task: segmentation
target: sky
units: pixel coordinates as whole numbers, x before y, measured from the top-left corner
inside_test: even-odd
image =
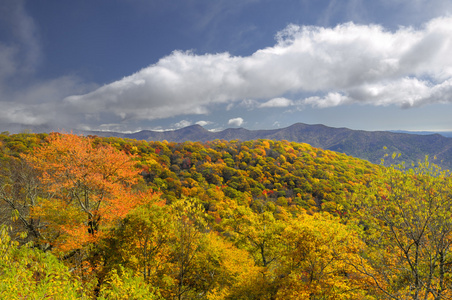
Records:
[[[40,0],[0,0],[0,131],[33,128],[37,130],[95,130],[129,132],[144,130],[172,130],[197,124],[211,131],[240,126],[249,129],[270,129],[286,127],[298,122],[364,130],[452,131],[452,1],[446,0],[156,0]]]

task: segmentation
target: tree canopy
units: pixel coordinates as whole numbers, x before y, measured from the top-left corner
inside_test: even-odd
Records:
[[[406,169],[404,165],[384,167],[338,153],[314,148],[306,144],[270,140],[190,142],[179,143],[153,142],[53,133],[49,135],[41,134],[0,135],[0,203],[1,237],[0,294],[10,300],[36,296],[45,299],[161,299],[447,299],[452,297],[451,287],[452,198],[450,173],[437,167],[428,159]],[[13,287],[14,278],[21,278],[25,287]]]

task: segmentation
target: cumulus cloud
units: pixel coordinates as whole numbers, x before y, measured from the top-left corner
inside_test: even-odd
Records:
[[[323,97],[315,96],[304,99],[305,100],[301,103],[308,104],[309,104],[316,107],[323,108],[329,107],[336,106],[349,103],[353,101],[347,96],[341,95],[340,93],[332,92]]]
[[[241,126],[244,122],[243,118],[239,117],[237,118],[233,118],[228,121],[228,125],[237,126]]]
[[[205,126],[212,124],[212,122],[208,121],[201,120],[197,122],[196,123],[196,124],[204,127]]]
[[[54,130],[74,128],[81,123],[79,116],[73,115],[61,101],[63,99],[72,93],[87,91],[96,87],[96,85],[83,83],[79,78],[71,76],[66,76],[44,81],[39,81],[22,86],[20,89],[13,91],[6,89],[0,89],[0,125],[11,124],[20,124],[34,126],[46,125],[50,127]],[[100,112],[92,113],[97,116],[92,118],[96,120],[100,120]],[[83,121],[87,121],[87,117]],[[68,126],[64,128],[61,126]]]
[[[234,56],[227,53],[197,55],[193,52],[175,51],[157,62],[133,74],[115,82],[99,87],[83,84],[79,79],[70,76],[29,84],[20,89],[10,89],[10,83],[33,73],[40,61],[40,46],[37,32],[32,19],[25,13],[23,1],[6,0],[7,6],[0,13],[13,16],[0,23],[11,29],[10,43],[0,43],[0,123],[20,123],[38,125],[52,122],[79,125],[84,128],[116,128],[134,121],[153,120],[188,115],[204,115],[221,106],[231,108],[237,105],[246,109],[267,108],[280,108],[299,105],[308,105],[320,108],[356,103],[375,105],[396,105],[406,108],[435,103],[452,103],[452,17],[435,18],[418,27],[404,27],[391,31],[379,25],[361,25],[346,23],[331,27],[289,25],[277,34],[275,45],[258,51],[246,57]],[[229,125],[240,126],[244,123],[242,118],[229,119]],[[178,128],[190,125],[189,121],[184,120],[174,126]],[[205,121],[198,121],[199,125],[206,126]],[[287,95],[293,95],[294,99],[289,99]]]
[[[287,107],[293,105],[293,101],[289,99],[282,97],[277,97],[279,98],[274,98],[270,100],[259,105],[259,107],[263,108],[282,107]]]
[[[64,104],[73,111],[89,117],[94,112],[102,112],[122,120],[151,120],[189,114],[207,114],[215,105],[236,103],[250,98],[247,103],[259,101],[258,107],[286,107],[296,103],[282,96],[288,93],[312,94],[301,102],[318,108],[353,103],[365,103],[375,105],[395,104],[404,107],[418,106],[429,103],[451,102],[452,54],[452,16],[433,19],[420,28],[404,27],[392,32],[378,25],[359,25],[352,23],[341,24],[333,28],[290,25],[276,35],[276,45],[259,50],[247,57],[232,56],[227,53],[196,55],[190,52],[176,51],[154,64],[120,80],[104,86],[88,94],[66,97]],[[238,124],[243,121],[233,121]]]
[[[178,129],[186,127],[192,125],[192,123],[190,121],[186,120],[180,120],[182,121],[178,122],[175,124],[174,125],[175,128]]]

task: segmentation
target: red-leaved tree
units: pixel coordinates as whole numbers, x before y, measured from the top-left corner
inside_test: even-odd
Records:
[[[54,248],[64,252],[81,248],[89,243],[95,243],[107,233],[114,225],[143,200],[144,195],[132,192],[132,187],[140,179],[132,156],[120,151],[109,145],[95,145],[91,139],[72,134],[63,134],[55,133],[48,136],[48,143],[41,147],[35,148],[33,152],[25,156],[26,160],[36,169],[40,172],[40,180],[50,195],[44,199],[40,199],[39,204],[32,209],[34,216],[44,221],[45,226],[41,229]]]

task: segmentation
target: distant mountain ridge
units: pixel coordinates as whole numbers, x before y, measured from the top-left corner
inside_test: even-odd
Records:
[[[437,132],[429,131],[414,131],[396,130],[390,130],[390,132],[399,133],[404,133],[422,135],[429,135],[438,133],[439,134],[443,136],[452,138],[452,131],[441,131]]]
[[[216,132],[211,132],[198,125],[194,125],[172,131],[155,131],[145,130],[135,133],[128,134],[111,132],[90,132],[90,134],[106,137],[117,137],[151,141],[161,141],[166,140],[172,142],[197,141],[204,142],[217,139],[245,141],[259,139],[284,140],[309,144],[315,147],[344,153],[348,155],[364,159],[374,163],[379,163],[386,153],[391,154],[395,152],[403,154],[400,160],[409,163],[424,159],[426,154],[432,159],[436,157],[435,163],[446,169],[452,169],[452,138],[445,137],[439,134],[421,135],[383,131],[371,131],[353,130],[346,128],[335,128],[322,125],[312,125],[297,123],[285,128],[268,130],[249,130],[242,128],[231,128]],[[386,151],[382,147],[387,147]]]

